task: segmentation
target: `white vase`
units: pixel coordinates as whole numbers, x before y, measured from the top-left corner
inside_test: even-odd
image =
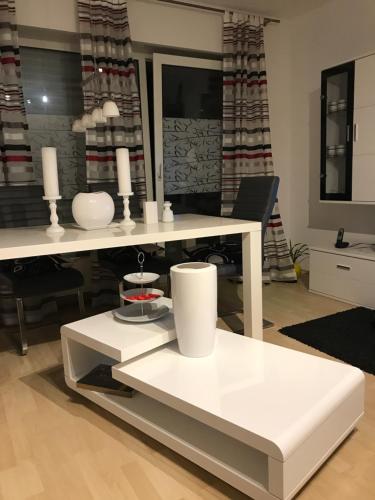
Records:
[[[167,201],[168,202],[164,202],[163,207],[162,222],[173,222],[174,220],[174,215],[172,209],[171,211],[171,207],[172,203]]]
[[[72,204],[72,211],[74,219],[78,225],[87,230],[93,229],[97,229],[105,227],[112,222],[115,211],[114,203],[112,198],[107,192],[94,192],[90,193],[78,193],[74,198]]]
[[[214,349],[216,334],[217,310],[217,268],[213,264],[201,262],[192,262],[175,265],[171,267],[171,283],[174,317],[178,344],[181,354],[190,357],[202,357],[210,355]]]

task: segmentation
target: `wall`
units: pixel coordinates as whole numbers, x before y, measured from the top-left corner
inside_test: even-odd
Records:
[[[78,24],[76,10],[76,0],[15,0],[16,10],[16,16],[18,25],[70,32],[78,32]]]
[[[163,5],[141,0],[130,0],[128,3],[128,12],[132,38],[135,42],[139,42],[166,47],[195,50],[195,51],[217,53],[221,52],[221,16],[217,14],[171,5]]]
[[[289,21],[283,19],[280,24],[270,24],[265,29],[265,49],[267,61],[268,85],[268,91],[270,114],[271,135],[275,173],[280,176],[280,183],[278,195],[280,212],[282,219],[287,240],[290,238],[292,230],[291,224],[290,201],[292,195],[291,186],[291,96],[290,87],[292,82],[290,48],[290,30]]]
[[[333,0],[323,6],[291,20],[290,24],[292,77],[291,88],[291,97],[292,119],[291,132],[292,142],[291,147],[290,198],[290,223],[293,239],[297,241],[318,242],[327,242],[334,241],[337,228],[342,225],[350,233],[348,237],[349,241],[375,241],[375,206],[332,204],[319,203],[320,143],[320,73],[324,69],[375,51],[375,2],[371,0],[362,0],[355,2],[351,0]]]

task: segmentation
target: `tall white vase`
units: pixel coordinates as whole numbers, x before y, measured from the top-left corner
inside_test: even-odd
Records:
[[[175,265],[171,267],[171,282],[173,306],[177,338],[180,353],[189,357],[202,357],[210,355],[214,349],[216,333],[217,311],[217,268],[214,264],[199,262],[193,262]]]

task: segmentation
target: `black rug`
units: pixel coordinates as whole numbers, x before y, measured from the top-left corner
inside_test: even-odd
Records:
[[[375,375],[375,311],[361,307],[360,307],[295,325],[282,328],[280,332],[299,341],[367,372]]]

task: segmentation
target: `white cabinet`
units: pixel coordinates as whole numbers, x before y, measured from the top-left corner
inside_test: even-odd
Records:
[[[375,204],[375,54],[322,71],[321,140],[321,201]]]
[[[353,156],[366,155],[375,155],[375,105],[354,109],[354,116],[353,120],[354,122],[353,145]],[[375,84],[374,86],[374,95],[375,93]]]
[[[310,276],[309,291],[329,296],[342,301],[371,308],[375,308],[375,252],[372,248],[352,249],[336,249],[332,244],[332,247],[314,247],[310,249]]]
[[[352,188],[352,202],[374,202],[375,198],[375,155],[367,154],[361,154],[363,155],[353,156]]]
[[[371,55],[355,60],[355,76],[354,99],[354,108],[360,108],[370,106],[375,106],[375,93],[374,89],[375,75],[375,55]]]
[[[354,97],[353,136],[352,188],[352,200],[359,202],[370,202],[375,200],[375,54],[355,61]]]

